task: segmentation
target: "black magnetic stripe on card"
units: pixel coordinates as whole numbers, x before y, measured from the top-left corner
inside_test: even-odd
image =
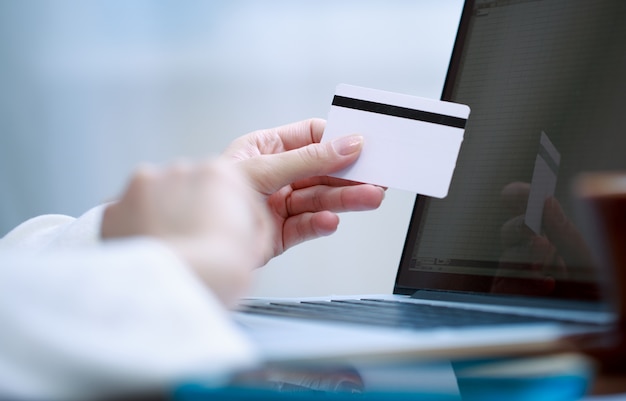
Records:
[[[414,109],[358,99],[335,95],[332,104],[334,106],[349,108],[359,110],[420,121],[464,129],[467,121],[467,119]]]
[[[542,157],[554,174],[558,174],[559,166],[552,156],[545,147],[541,144],[540,144],[538,152],[538,156]]]

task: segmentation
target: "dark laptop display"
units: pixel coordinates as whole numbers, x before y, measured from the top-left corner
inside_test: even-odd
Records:
[[[428,289],[490,294],[529,295],[544,298],[595,300],[601,296],[598,279],[602,272],[594,267],[582,226],[578,220],[572,190],[573,179],[582,171],[626,170],[626,2],[619,0],[480,0],[466,3],[442,98],[469,105],[472,111],[448,196],[442,200],[418,196],[396,281],[395,294],[412,294],[418,289]]]

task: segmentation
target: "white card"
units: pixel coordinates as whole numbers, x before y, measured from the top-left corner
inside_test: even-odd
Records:
[[[541,234],[541,230],[544,205],[547,198],[553,196],[555,191],[560,161],[560,154],[549,139],[546,133],[542,131],[540,138],[539,150],[536,158],[525,215],[525,224],[537,234]]]
[[[337,88],[327,120],[327,124],[322,140],[323,142],[351,134],[361,134],[364,138],[364,145],[359,159],[349,167],[334,174],[335,177],[409,191],[443,199],[447,194],[463,139],[465,125],[469,116],[470,110],[466,105],[341,84]]]

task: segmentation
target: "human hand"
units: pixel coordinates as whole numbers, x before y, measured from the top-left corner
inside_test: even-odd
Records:
[[[331,234],[336,231],[339,221],[338,212],[377,209],[384,197],[384,190],[376,186],[328,177],[328,174],[346,167],[357,159],[363,145],[363,138],[359,136],[349,136],[327,143],[319,144],[326,124],[324,120],[312,119],[275,128],[253,132],[237,139],[223,152],[223,156],[241,170],[253,189],[264,198],[270,211],[275,229],[272,252],[266,255],[265,262],[297,244],[307,240]]]
[[[577,289],[591,292],[588,296],[593,297],[592,292],[597,290],[588,285],[593,281],[593,263],[591,253],[580,231],[567,216],[557,199],[550,197],[545,200],[542,216],[542,234],[535,233],[524,224],[524,216],[530,190],[530,184],[523,182],[513,182],[504,187],[501,193],[501,198],[513,217],[504,223],[501,230],[502,252],[499,265],[499,271],[493,282],[492,291],[500,293],[522,293],[536,295],[551,295],[557,291],[564,293],[573,282],[581,282]]]
[[[158,238],[173,249],[226,305],[231,306],[242,294],[251,281],[251,271],[260,265],[272,247],[272,228],[270,216],[265,204],[236,169],[222,161],[203,161],[198,163],[188,162],[179,162],[163,168],[144,166],[135,172],[120,200],[108,206],[104,212],[101,229],[101,236],[106,239],[134,236],[149,236]]]

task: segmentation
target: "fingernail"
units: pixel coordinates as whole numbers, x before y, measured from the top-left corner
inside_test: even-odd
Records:
[[[341,155],[349,155],[358,151],[362,148],[363,141],[363,137],[359,135],[352,135],[345,137],[339,138],[333,141],[332,144],[333,147],[336,152]]]

